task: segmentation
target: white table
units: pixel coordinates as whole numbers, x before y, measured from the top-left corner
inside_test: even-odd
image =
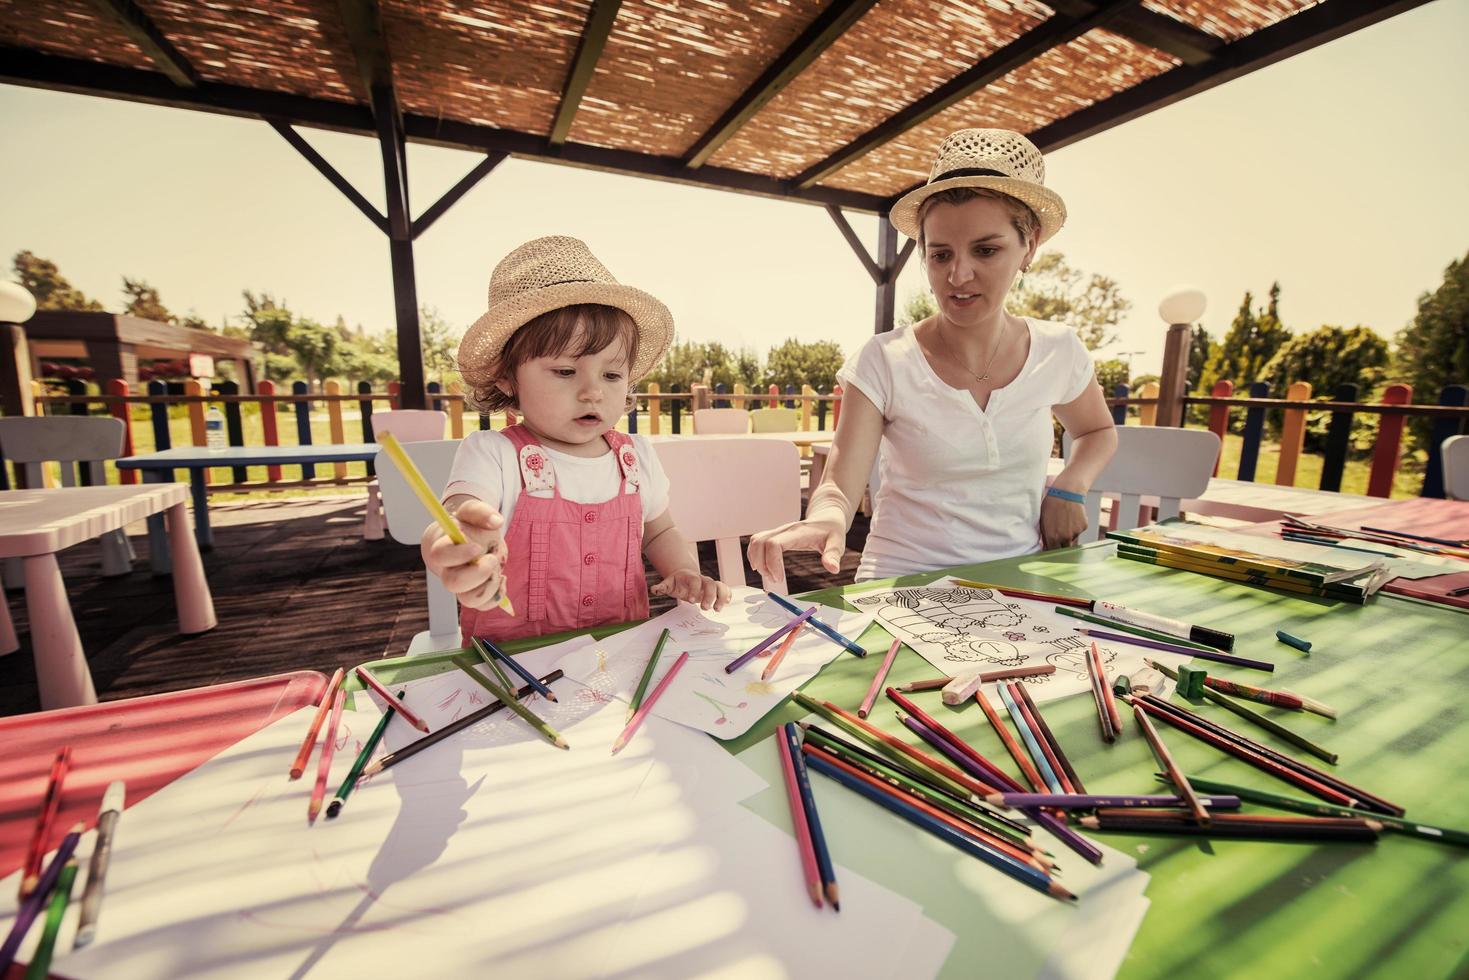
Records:
[[[25,596],[41,702],[44,709],[96,703],[97,697],[55,555],[64,549],[156,514],[165,515],[181,634],[204,633],[218,623],[187,512],[188,487],[181,484],[150,484],[138,486],[108,486],[0,491],[0,558],[21,558],[24,570]]]

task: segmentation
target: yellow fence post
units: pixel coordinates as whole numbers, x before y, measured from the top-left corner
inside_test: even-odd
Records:
[[[1294,486],[1298,459],[1303,448],[1306,418],[1306,410],[1302,408],[1286,408],[1284,412],[1280,441],[1279,457],[1275,483],[1284,486]],[[1288,386],[1286,400],[1303,402],[1311,399],[1312,387],[1309,382],[1299,381]]]
[[[815,396],[815,390],[808,384],[803,384],[801,392],[802,396],[800,420],[800,427],[802,431],[810,431],[812,418],[812,400]]]
[[[335,446],[345,444],[345,435],[342,414],[342,403],[334,398],[341,394],[341,383],[336,380],[327,380],[323,386],[323,392],[328,398],[327,405],[330,439]],[[347,467],[345,463],[333,463],[336,480],[344,480],[347,475]]]
[[[736,382],[733,387],[733,394],[730,400],[731,406],[738,409],[742,409],[746,407],[746,386],[741,382]]]
[[[1139,419],[1141,425],[1151,426],[1156,424],[1158,405],[1155,401],[1149,404],[1143,404],[1139,406]],[[1158,399],[1160,388],[1158,382],[1148,382],[1142,386],[1138,393],[1138,397],[1144,399]]]
[[[651,382],[646,385],[646,404],[648,415],[648,433],[654,435],[661,434],[661,400],[658,396],[661,389],[657,382]]]
[[[448,390],[451,397],[445,400],[449,416],[451,438],[460,439],[464,438],[463,423],[463,417],[465,409],[464,388],[462,382],[456,381],[449,384]]]

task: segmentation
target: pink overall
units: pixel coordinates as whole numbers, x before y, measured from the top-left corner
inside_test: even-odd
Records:
[[[460,607],[460,624],[464,643],[477,634],[497,642],[647,618],[649,613],[648,590],[642,559],[643,514],[639,492],[640,472],[630,436],[613,430],[604,434],[622,473],[619,494],[604,502],[584,505],[563,499],[556,485],[550,456],[525,427],[517,424],[502,430],[516,448],[523,483],[505,536],[509,555],[506,570],[508,593],[517,615],[512,617],[500,609],[476,610]],[[552,489],[552,497],[533,496],[532,491]]]

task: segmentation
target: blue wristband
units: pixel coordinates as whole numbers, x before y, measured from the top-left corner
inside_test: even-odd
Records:
[[[1085,505],[1085,495],[1051,486],[1046,489],[1046,496],[1056,497],[1073,503]]]

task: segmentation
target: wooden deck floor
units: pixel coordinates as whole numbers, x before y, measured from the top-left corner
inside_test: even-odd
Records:
[[[142,523],[129,530],[138,559],[131,574],[110,578],[100,576],[100,547],[93,541],[64,552],[59,560],[100,700],[141,696],[298,669],[332,670],[404,651],[412,636],[427,627],[424,572],[417,549],[391,541],[369,542],[362,539],[363,494],[214,504],[211,508],[216,545],[203,559],[220,623],[212,632],[192,637],[179,636],[170,578],[154,578],[146,568],[147,540]],[[0,716],[32,711],[40,708],[22,593],[5,596],[21,640],[21,650],[0,658]],[[840,576],[828,576],[815,555],[794,556],[786,562],[789,587],[798,592],[851,581],[868,525],[859,514]],[[700,554],[706,573],[714,574],[713,548],[707,544]]]

